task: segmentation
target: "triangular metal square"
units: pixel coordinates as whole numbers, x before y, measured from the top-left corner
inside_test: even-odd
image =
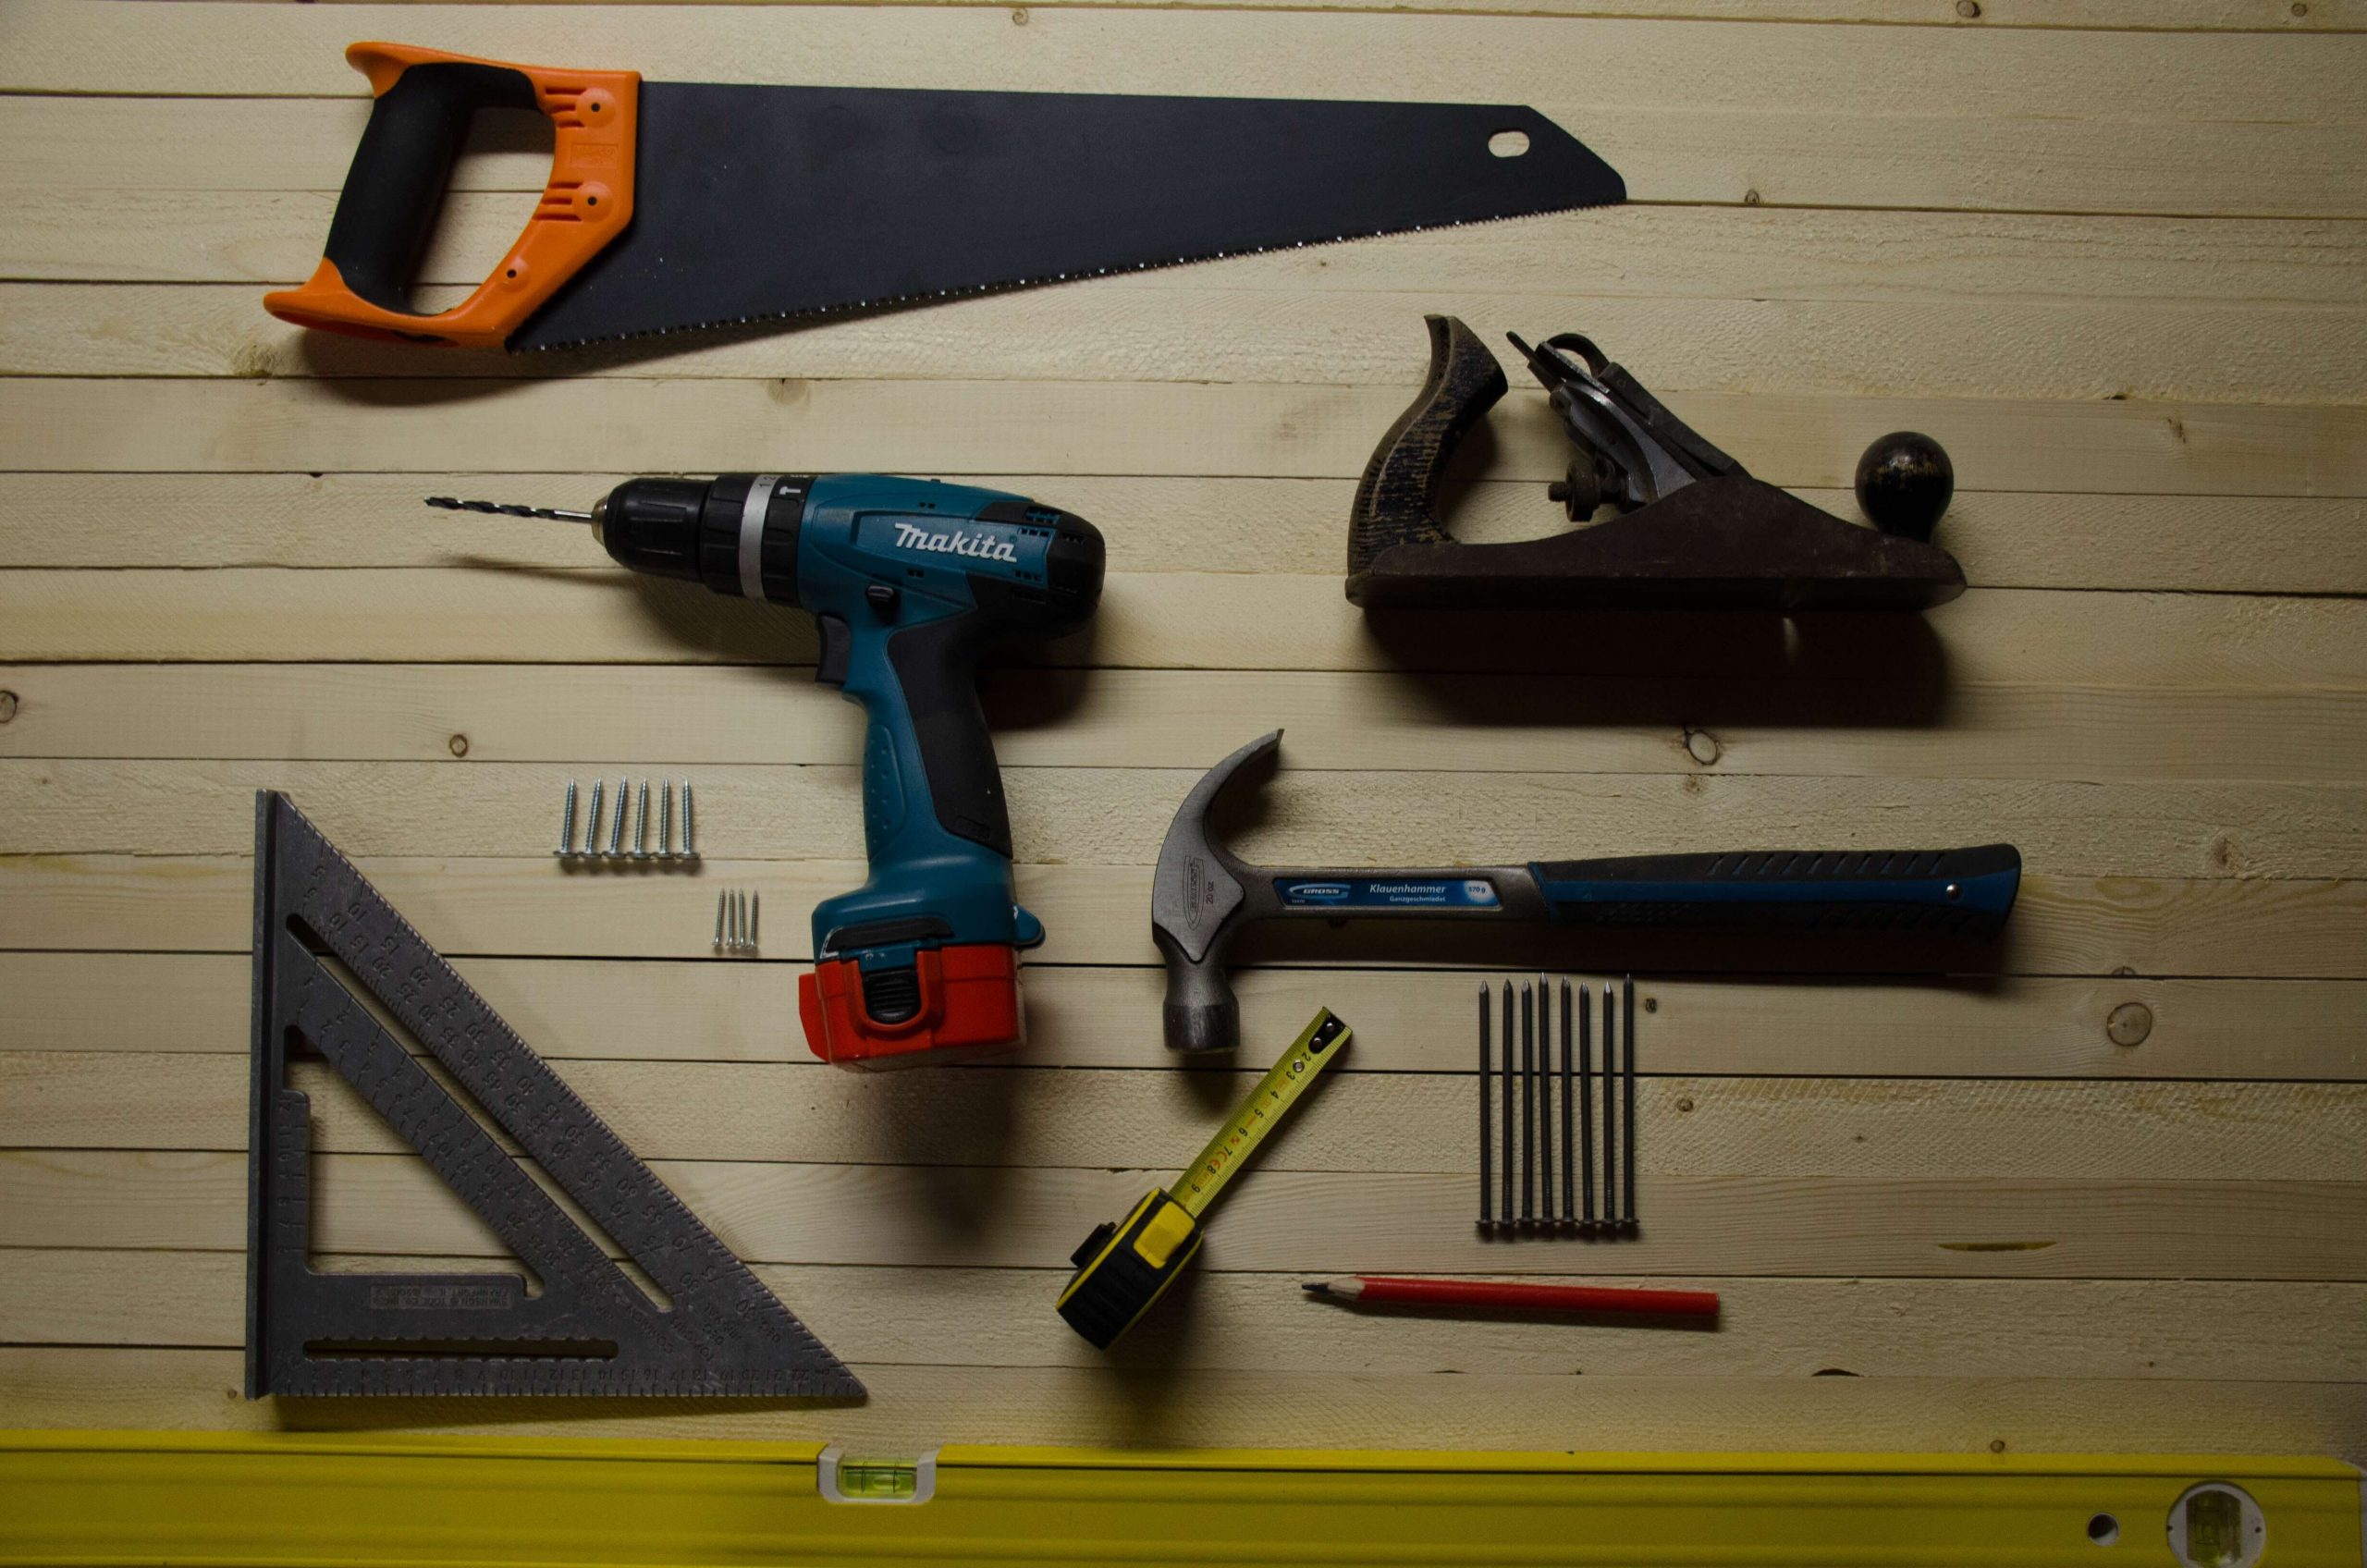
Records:
[[[561,1394],[862,1397],[863,1386],[612,1132],[281,793],[257,792],[246,1395],[406,1394]],[[319,1273],[311,1268],[311,1148],[308,1096],[285,1086],[288,1052],[299,1039],[319,1052],[538,1277],[539,1295],[518,1274]],[[347,987],[318,952],[333,955],[668,1299],[656,1303]]]

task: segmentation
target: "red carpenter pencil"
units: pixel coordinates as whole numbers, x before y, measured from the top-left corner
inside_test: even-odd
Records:
[[[1426,1278],[1356,1277],[1352,1279],[1306,1282],[1302,1288],[1313,1294],[1337,1300],[1415,1305],[1701,1317],[1715,1317],[1721,1309],[1718,1294],[1709,1292],[1621,1288]]]

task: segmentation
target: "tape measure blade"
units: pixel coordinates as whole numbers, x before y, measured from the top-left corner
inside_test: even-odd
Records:
[[[1327,1009],[1319,1009],[1312,1021],[1234,1110],[1168,1194],[1196,1218],[1204,1213],[1246,1158],[1283,1119],[1326,1063],[1343,1049],[1353,1035],[1348,1025]]]

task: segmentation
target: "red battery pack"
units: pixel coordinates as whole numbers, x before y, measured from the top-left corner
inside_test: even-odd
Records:
[[[866,1005],[862,974],[854,959],[825,960],[799,980],[800,1014],[810,1049],[822,1060],[852,1070],[875,1071],[938,1063],[1012,1048],[1024,1041],[1015,949],[1005,944],[975,944],[921,949],[916,955],[919,1006],[893,1023],[877,1021]]]

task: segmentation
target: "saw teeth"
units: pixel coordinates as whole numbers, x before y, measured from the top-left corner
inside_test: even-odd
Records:
[[[683,334],[788,322],[818,321],[869,311],[884,311],[1039,287],[1070,280],[1068,274],[1006,280],[965,288],[937,290],[870,300],[681,324],[545,344],[513,351],[527,353],[552,353]],[[1580,203],[1467,219],[1448,223],[1384,228],[1334,236],[1328,239],[1299,240],[1282,245],[1222,251],[1166,260],[1151,260],[1098,271],[1092,276],[1104,276],[1166,268],[1401,234],[1415,234],[1527,219],[1585,210],[1588,204]]]

